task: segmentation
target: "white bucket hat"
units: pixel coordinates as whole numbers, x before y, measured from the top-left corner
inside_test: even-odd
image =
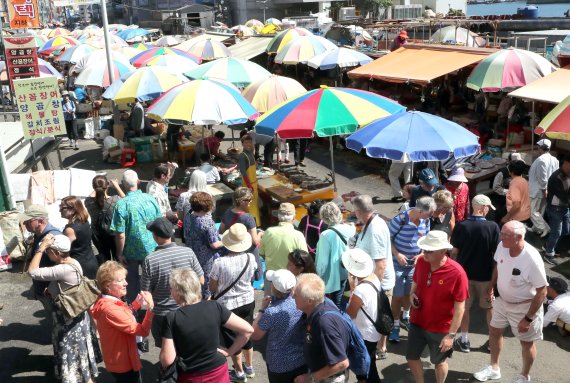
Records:
[[[350,249],[343,253],[342,258],[342,263],[349,273],[359,278],[364,278],[368,276],[372,273],[374,268],[371,257],[366,252],[360,249],[356,248],[354,249]]]
[[[252,238],[244,224],[238,223],[234,223],[222,236],[222,244],[229,250],[236,253],[244,252],[251,248],[252,244]]]
[[[429,232],[426,236],[419,239],[417,243],[419,247],[423,250],[430,251],[434,251],[446,249],[449,250],[454,247],[448,242],[448,238],[447,233],[438,230],[434,230]]]
[[[278,291],[282,293],[287,293],[291,291],[296,285],[296,279],[295,275],[286,269],[281,269],[275,271],[271,270],[267,271],[266,276],[266,280],[272,283],[273,287]]]

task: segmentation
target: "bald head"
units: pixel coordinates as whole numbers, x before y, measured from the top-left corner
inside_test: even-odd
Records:
[[[522,222],[513,220],[506,223],[503,227],[502,231],[506,234],[510,234],[515,235],[519,237],[524,238],[526,231],[524,224]]]

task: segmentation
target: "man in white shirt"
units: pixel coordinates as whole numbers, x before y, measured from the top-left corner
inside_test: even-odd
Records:
[[[529,373],[537,354],[535,342],[542,339],[543,310],[542,305],[546,295],[546,288],[547,284],[544,264],[538,251],[524,240],[526,229],[521,222],[512,220],[506,223],[502,228],[500,237],[501,241],[494,256],[496,264],[488,290],[490,300],[494,298],[494,285],[500,294],[494,301],[492,318],[489,326],[490,338],[491,364],[473,375],[476,380],[483,381],[501,379],[499,363],[499,357],[503,347],[503,335],[505,328],[510,327],[515,337],[519,339],[522,349],[522,369],[514,383],[530,383]]]
[[[537,143],[542,154],[534,161],[529,170],[529,194],[531,201],[531,218],[533,225],[533,231],[544,237],[549,233],[550,228],[543,218],[546,206],[547,188],[548,179],[555,171],[559,169],[559,163],[558,159],[550,154],[551,141],[548,139],[540,139]]]
[[[172,221],[177,220],[177,214],[173,212],[170,203],[167,190],[168,184],[174,172],[174,169],[171,163],[162,163],[157,166],[154,171],[154,178],[147,183],[146,192],[156,199],[160,209],[162,216]]]
[[[556,324],[559,328],[559,330],[563,336],[568,335],[568,331],[570,328],[570,292],[568,292],[568,285],[566,281],[558,277],[548,277],[547,297],[550,302],[544,317],[543,327],[546,327],[552,323]]]
[[[199,170],[203,171],[206,175],[206,181],[208,184],[212,184],[220,182],[221,178],[220,177],[219,171],[217,167],[211,164],[211,157],[209,153],[202,153],[200,156],[201,165]]]

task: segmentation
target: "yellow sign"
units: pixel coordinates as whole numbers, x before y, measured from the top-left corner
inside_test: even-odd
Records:
[[[40,28],[40,18],[37,0],[7,0],[8,14],[9,12],[10,27],[14,29],[23,28]]]
[[[14,80],[14,89],[23,130],[24,138],[29,139],[48,137],[64,134],[66,131],[61,98],[56,77],[42,77],[36,78]]]

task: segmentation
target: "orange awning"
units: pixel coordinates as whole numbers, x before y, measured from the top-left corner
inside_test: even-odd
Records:
[[[509,93],[509,96],[523,99],[531,101],[538,101],[558,104],[567,97],[570,96],[570,66],[566,66],[550,74],[527,85]]]
[[[493,49],[452,47],[437,45],[413,45],[409,44],[370,63],[348,72],[349,78],[374,79],[399,83],[410,82],[424,85],[429,83],[434,79],[478,62],[497,50]]]

